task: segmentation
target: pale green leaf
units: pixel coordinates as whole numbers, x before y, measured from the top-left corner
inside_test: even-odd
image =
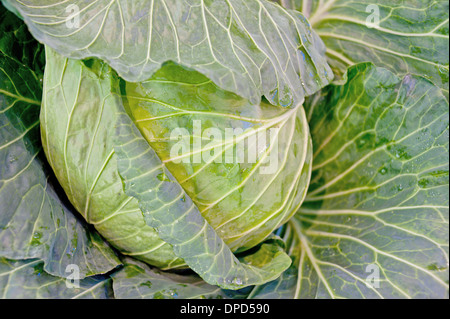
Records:
[[[277,281],[255,289],[251,296],[256,298],[273,297],[302,298],[448,298],[449,192],[449,153],[449,123],[448,104],[440,89],[421,77],[407,75],[402,80],[387,70],[368,64],[359,64],[349,69],[347,84],[333,85],[310,101],[308,108],[315,150],[312,183],[305,202],[294,219],[288,223],[285,236],[294,265]]]
[[[148,79],[165,61],[173,61],[203,73],[222,88],[249,99],[254,103],[258,103],[263,95],[274,105],[294,106],[303,101],[304,97],[314,93],[327,84],[333,75],[326,62],[323,43],[311,29],[305,18],[298,12],[289,12],[267,0],[166,0],[160,1],[134,0],[75,2],[51,0],[43,2],[10,0],[10,4],[20,12],[35,37],[64,55],[74,58],[96,57],[106,60],[125,80],[138,82]]]
[[[291,217],[302,203],[309,182],[312,154],[308,126],[303,108],[299,105],[293,109],[276,108],[266,102],[256,105],[229,92],[224,92],[204,76],[173,64],[168,64],[147,81],[139,83],[127,83],[122,86],[122,99],[128,114],[164,166],[177,181],[207,221],[233,251],[245,251],[257,245]],[[164,181],[164,175],[160,175],[159,182]]]
[[[112,297],[112,287],[110,277],[98,276],[86,278],[79,281],[67,280],[63,278],[49,275],[43,270],[44,266],[42,261],[31,259],[32,260],[17,261],[0,258],[0,298],[3,299],[106,299]]]
[[[115,98],[112,94],[112,87],[118,78],[108,66],[99,60],[81,61],[65,58],[47,47],[46,53],[47,61],[44,83],[44,101],[41,114],[42,141],[48,160],[72,204],[81,215],[100,232],[105,239],[123,254],[134,257],[160,267],[173,267],[182,265],[182,261],[174,256],[171,247],[160,240],[155,231],[146,224],[139,208],[137,200],[124,194],[122,182],[117,172],[117,162],[113,147],[114,124],[119,107]]]
[[[176,254],[181,258],[208,283],[231,289],[262,283],[275,278],[290,264],[275,242],[258,247],[254,253],[239,260],[231,253],[244,251],[257,245],[270,235],[272,231],[288,220],[301,204],[305,195],[310,174],[311,148],[308,127],[303,109],[300,104],[291,109],[273,107],[267,103],[256,105],[229,92],[224,92],[202,75],[173,64],[168,64],[147,81],[139,83],[123,83],[122,96],[126,111],[122,113],[116,133],[117,138],[115,148],[118,159],[119,172],[125,183],[125,192],[138,199],[147,222],[158,231],[161,238],[173,246]],[[252,149],[244,147],[242,163],[235,158],[240,143],[261,132],[266,135],[270,128],[277,128],[276,134],[272,133],[257,154],[254,162],[246,161]],[[192,145],[195,149],[183,149],[180,153],[172,154],[173,149],[180,145],[180,139],[172,136],[180,128],[186,130],[187,137],[181,139],[181,146]],[[267,166],[266,159],[276,157],[275,170],[261,174],[261,169]],[[223,138],[207,138],[205,131],[215,129]],[[226,137],[226,129],[242,129],[234,136]],[[232,162],[227,162],[227,149],[232,151]],[[203,126],[196,130],[196,122]],[[196,162],[195,155],[199,155],[200,161]]]
[[[301,11],[309,20],[312,26],[323,40],[327,48],[329,62],[336,74],[343,75],[348,66],[361,62],[369,61],[386,68],[402,77],[408,73],[421,75],[429,79],[442,89],[448,97],[449,83],[449,2],[445,0],[415,1],[395,1],[387,0],[379,1],[365,0],[356,2],[348,0],[284,0],[280,2],[288,8]]]
[[[118,299],[219,299],[228,298],[227,293],[218,287],[207,284],[200,278],[192,274],[185,274],[181,275],[167,272],[163,272],[157,269],[152,269],[147,265],[128,258],[125,262],[125,267],[113,275],[113,284],[115,297]]]
[[[101,238],[73,215],[73,209],[67,205],[64,197],[57,195],[55,188],[59,188],[50,175],[41,150],[39,128],[40,97],[42,90],[37,65],[32,61],[39,61],[32,55],[43,50],[34,41],[34,49],[24,49],[33,46],[23,39],[31,39],[24,28],[19,27],[12,33],[10,27],[14,26],[12,18],[19,20],[10,13],[10,18],[3,15],[4,21],[9,21],[5,42],[0,43],[0,157],[2,165],[0,171],[0,256],[12,259],[21,259],[38,258],[45,262],[45,270],[53,275],[66,276],[66,265],[75,264],[79,265],[81,277],[108,272],[120,263],[115,254]],[[13,40],[9,36],[17,38],[15,50],[1,46]],[[6,27],[6,22],[0,28]],[[21,46],[22,42],[28,46]]]

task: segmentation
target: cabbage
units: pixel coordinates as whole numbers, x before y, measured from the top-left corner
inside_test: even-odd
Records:
[[[448,298],[448,145],[448,2],[384,1],[376,3],[346,1],[191,0],[45,1],[7,1],[0,14],[0,255],[0,297],[15,298]]]

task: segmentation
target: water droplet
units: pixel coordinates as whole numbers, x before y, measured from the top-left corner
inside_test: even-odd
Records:
[[[169,182],[171,181],[168,176],[164,173],[162,173],[157,176],[158,180],[163,181]]]
[[[446,75],[444,74],[448,74],[449,70],[444,66],[445,65],[439,64],[438,68],[440,73]]]
[[[40,238],[41,240],[42,236],[42,233],[41,233],[37,231],[35,233],[34,231],[33,237],[30,243],[31,246],[36,246],[41,244]]]
[[[448,264],[445,266],[440,266],[436,263],[434,263],[427,266],[428,271],[429,270],[434,271],[444,271],[448,269]]]
[[[303,51],[300,51],[300,52],[302,56],[304,61],[306,60],[306,57]]]
[[[175,289],[171,289],[170,291],[169,289],[169,295],[173,298],[177,298],[178,296],[177,291]]]
[[[236,277],[235,279],[234,277],[233,284],[239,285],[242,285],[242,279]]]
[[[383,176],[384,175],[387,173],[387,169],[386,168],[382,168],[380,172]]]
[[[152,287],[152,283],[150,281],[146,281],[146,282],[140,284],[139,286],[144,286],[150,288]]]
[[[425,178],[424,178],[420,180],[419,181],[418,183],[421,188],[426,188],[428,186],[429,182],[429,180]]]
[[[288,107],[292,105],[293,101],[292,94],[288,91],[286,91],[286,93],[283,98],[279,101],[281,106],[286,107]]]
[[[278,94],[278,89],[274,89],[276,90],[271,91],[270,94],[272,100],[275,101]]]

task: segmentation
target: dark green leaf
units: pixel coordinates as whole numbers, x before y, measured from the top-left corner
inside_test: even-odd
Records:
[[[37,260],[31,260],[17,261],[0,258],[0,298],[5,299],[101,299],[112,298],[112,288],[110,277],[98,276],[86,278],[77,282],[58,277],[51,276],[44,271],[44,262]]]
[[[126,195],[123,190],[122,183],[117,171],[117,162],[113,147],[114,126],[119,108],[117,101],[111,93],[112,87],[117,78],[113,71],[104,63],[99,60],[83,62],[65,58],[47,47],[46,53],[47,61],[45,80],[44,101],[41,116],[42,135],[45,152],[54,171],[71,202],[79,213],[91,224],[113,245],[123,254],[137,258],[159,267],[172,267],[179,266],[183,263],[174,255],[170,246],[161,241],[155,231],[146,224],[139,208],[137,200]]]
[[[45,262],[45,270],[53,275],[66,276],[66,265],[75,264],[79,265],[81,277],[107,272],[117,266],[119,262],[114,253],[105,242],[72,214],[72,210],[56,192],[54,183],[42,157],[39,127],[40,103],[42,88],[36,71],[37,67],[35,63],[29,67],[24,63],[31,63],[36,60],[28,55],[43,49],[34,41],[34,49],[18,45],[19,51],[8,50],[1,46],[0,59],[0,159],[1,165],[0,176],[0,256],[12,259],[40,258]],[[16,32],[8,31],[5,39],[15,36],[20,45],[22,39],[31,39],[25,34],[27,30],[11,21],[16,18],[10,13],[8,13],[12,18],[3,13],[1,21],[7,21],[2,26],[19,26]],[[25,44],[31,47],[32,43]]]
[[[119,299],[218,299],[227,298],[228,296],[224,291],[216,286],[209,285],[200,278],[191,274],[179,275],[171,273],[166,273],[159,270],[148,267],[148,265],[138,262],[132,259],[125,260],[125,267],[113,275],[113,284],[115,297]]]
[[[315,149],[312,183],[305,202],[294,219],[289,222],[285,237],[294,264],[278,281],[255,289],[251,297],[324,298],[448,298],[448,271],[449,167],[449,123],[448,104],[440,89],[421,77],[407,75],[402,80],[387,70],[368,64],[361,64],[350,68],[345,85],[332,85],[308,103],[311,128]],[[379,279],[375,278],[379,269]]]

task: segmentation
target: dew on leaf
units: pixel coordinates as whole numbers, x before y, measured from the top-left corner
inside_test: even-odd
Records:
[[[9,159],[9,163],[13,163],[19,159],[14,155],[10,155]]]
[[[146,282],[140,284],[139,286],[144,286],[150,288],[152,287],[152,283],[150,281],[146,281]]]
[[[448,269],[448,266],[440,266],[436,263],[434,263],[427,266],[428,271],[429,270],[434,271],[444,271]]]
[[[158,180],[166,182],[171,182],[170,178],[164,173],[160,173],[162,174],[157,175]]]
[[[42,233],[37,231],[35,233],[34,231],[33,237],[30,243],[31,246],[36,246],[41,244],[40,238],[41,240],[42,236]]]

